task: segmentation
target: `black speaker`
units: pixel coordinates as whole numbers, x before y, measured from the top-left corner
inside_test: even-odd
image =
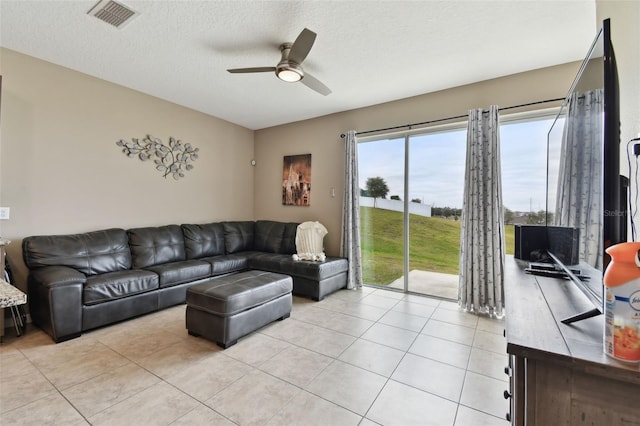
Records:
[[[577,265],[579,262],[579,229],[568,227],[553,226],[529,225],[514,225],[515,233],[515,249],[514,258],[536,262],[549,260],[547,254],[547,250],[551,251],[560,261],[566,265]]]
[[[548,248],[564,265],[579,265],[579,228],[549,226],[547,228]]]
[[[548,245],[547,238],[546,227],[542,225],[514,225],[515,233],[515,250],[514,257],[518,259],[534,261],[544,260],[540,256],[546,256],[546,252]]]

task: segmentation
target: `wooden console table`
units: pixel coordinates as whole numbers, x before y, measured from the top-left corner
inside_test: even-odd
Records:
[[[510,374],[510,390],[504,393],[506,398],[511,398],[511,413],[507,413],[513,425],[626,425],[640,425],[640,365],[617,361],[605,355],[602,348],[604,319],[602,315],[568,325],[562,324],[561,320],[591,307],[585,296],[569,281],[563,279],[535,276],[524,272],[529,263],[507,256],[505,272],[506,335],[510,366],[504,371]]]

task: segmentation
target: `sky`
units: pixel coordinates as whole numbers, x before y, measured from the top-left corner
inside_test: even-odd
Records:
[[[537,211],[546,209],[547,183],[547,135],[554,119],[505,123],[501,125],[500,135],[502,174],[503,204],[512,211]],[[438,207],[461,208],[463,195],[466,145],[466,128],[460,130],[412,136],[409,145],[410,158],[409,167],[409,200],[417,198],[428,204]],[[366,180],[371,177],[382,177],[386,182],[390,190],[388,196],[397,195],[404,199],[403,177],[404,173],[404,138],[358,143],[359,174],[360,188],[366,188]],[[559,139],[552,146],[553,157],[552,164],[558,164]]]

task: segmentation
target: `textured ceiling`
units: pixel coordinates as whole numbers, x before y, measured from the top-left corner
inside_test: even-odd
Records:
[[[139,12],[138,16],[120,30],[86,14],[98,0],[60,1],[0,0],[0,42],[1,46],[113,82],[254,129],[258,129],[412,96],[515,73],[582,59],[596,33],[595,0],[547,1],[366,1],[149,1],[121,0],[124,4]],[[279,45],[286,41],[292,42],[305,26],[318,34],[315,44],[304,64],[304,68],[332,89],[333,93],[325,97],[298,83],[283,83],[271,73],[251,74],[228,74],[226,68],[275,66],[280,58]]]

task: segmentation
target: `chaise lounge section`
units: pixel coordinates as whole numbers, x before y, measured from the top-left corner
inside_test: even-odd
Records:
[[[127,229],[116,228],[71,235],[33,236],[23,239],[23,256],[29,271],[28,283],[29,305],[32,321],[44,330],[57,342],[80,336],[82,332],[185,302],[187,288],[213,278],[250,270],[258,270],[288,275],[292,278],[294,295],[321,300],[327,295],[346,286],[348,264],[346,259],[328,257],[324,262],[296,261],[291,256],[296,252],[295,239],[298,224],[272,221],[231,221],[203,224],[189,224]]]

